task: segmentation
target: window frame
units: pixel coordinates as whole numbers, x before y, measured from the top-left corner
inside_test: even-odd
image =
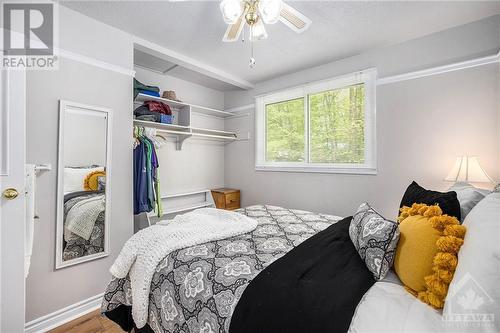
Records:
[[[264,95],[255,96],[255,171],[302,172],[325,173],[366,174],[377,174],[376,119],[376,84],[377,72],[375,68],[369,69],[303,85]],[[340,163],[310,163],[310,144],[309,95],[331,90],[344,88],[357,84],[364,84],[365,90],[365,98],[364,103],[365,107],[364,122],[365,160],[364,164]],[[266,105],[291,100],[298,98],[304,98],[304,117],[305,162],[266,162],[266,143],[267,137],[266,128]]]

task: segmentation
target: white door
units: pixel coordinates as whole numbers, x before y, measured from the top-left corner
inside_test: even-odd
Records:
[[[14,70],[0,70],[0,104],[1,108],[0,119],[0,333],[16,333],[24,331],[25,311],[24,249],[25,227],[25,159],[26,153],[25,112],[26,98],[25,85],[26,77],[24,71]]]

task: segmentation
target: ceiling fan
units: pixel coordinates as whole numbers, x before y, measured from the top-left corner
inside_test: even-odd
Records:
[[[220,7],[224,21],[229,25],[222,40],[225,42],[233,42],[238,41],[246,22],[249,28],[249,39],[251,42],[264,39],[268,37],[264,24],[274,24],[280,21],[296,32],[300,33],[308,29],[312,21],[295,9],[287,4],[282,0],[221,0]],[[253,47],[252,49],[252,57],[250,61],[250,67],[255,67],[255,60],[253,57]]]

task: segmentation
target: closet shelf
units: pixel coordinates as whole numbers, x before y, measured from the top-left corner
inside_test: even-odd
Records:
[[[184,126],[171,124],[166,124],[154,122],[139,120],[134,120],[133,122],[135,126],[149,127],[157,129],[159,134],[166,134],[175,136],[177,139],[177,150],[182,150],[182,145],[184,140],[190,137],[197,137],[212,140],[235,141],[239,140],[237,134],[233,132],[218,130],[201,128],[188,126]]]
[[[172,100],[164,98],[149,95],[145,94],[139,93],[133,102],[141,104],[147,101],[155,101],[162,102],[165,104],[169,105],[171,108],[178,109],[189,106],[189,104]]]
[[[134,125],[137,126],[155,128],[162,131],[171,130],[171,131],[182,132],[181,134],[188,132],[184,134],[190,134],[189,133],[189,126],[184,126],[172,124],[159,123],[135,119],[134,121]]]
[[[140,93],[135,99],[134,102],[140,104],[144,103],[146,101],[155,101],[162,102],[168,105],[172,108],[176,109],[180,109],[190,107],[192,112],[223,118],[235,116],[235,113],[202,106],[188,103],[180,102],[172,100],[159,97],[152,96]]]

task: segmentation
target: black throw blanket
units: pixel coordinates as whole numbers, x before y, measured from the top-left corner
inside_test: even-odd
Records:
[[[252,280],[244,292],[236,307],[231,320],[230,333],[338,333],[347,332],[356,307],[367,290],[374,284],[375,280],[359,256],[350,239],[348,232],[351,217],[342,220],[310,238],[273,263]]]

